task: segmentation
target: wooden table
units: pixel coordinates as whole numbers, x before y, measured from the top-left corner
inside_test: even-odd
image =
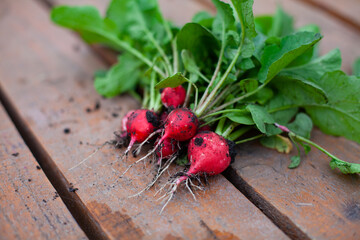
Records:
[[[94,4],[104,11],[108,1],[92,0],[0,0],[0,9],[0,138],[0,239],[238,239],[360,239],[360,175],[344,175],[330,169],[327,158],[315,149],[305,158],[298,169],[288,170],[288,156],[266,149],[255,143],[238,146],[239,154],[235,162],[224,174],[210,179],[210,185],[205,192],[199,192],[195,202],[187,191],[181,190],[160,217],[161,203],[154,198],[155,188],[136,198],[127,197],[143,188],[152,178],[152,167],[135,166],[123,179],[118,179],[118,172],[122,172],[134,159],[113,164],[122,153],[107,146],[80,168],[70,169],[105,141],[111,139],[114,129],[119,129],[121,117],[130,109],[137,107],[138,103],[129,96],[122,96],[112,99],[101,99],[92,87],[92,73],[98,69],[105,69],[115,61],[113,55],[103,49],[87,46],[73,33],[55,26],[49,20],[50,6],[61,4]],[[296,17],[297,25],[315,23],[321,26],[324,39],[321,44],[322,54],[337,47],[342,51],[343,70],[350,73],[353,60],[360,55],[360,2],[356,0],[333,1],[325,0],[285,0],[281,2],[285,9]],[[190,20],[192,15],[199,10],[215,11],[208,0],[160,0],[161,5],[167,17],[180,24]],[[315,129],[313,139],[344,159],[360,163],[360,145],[345,139],[326,136]],[[255,14],[274,13],[277,0],[255,0]]]

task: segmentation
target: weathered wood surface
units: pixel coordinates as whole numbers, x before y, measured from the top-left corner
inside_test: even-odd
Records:
[[[312,6],[322,10],[326,12],[327,14],[337,18],[339,20],[351,26],[355,29],[359,30],[360,28],[360,14],[359,16],[360,9],[360,5],[358,0],[344,0],[340,1],[332,0],[297,0],[308,4]]]
[[[268,213],[277,218],[280,224],[289,220],[310,238],[319,239],[360,239],[360,175],[345,175],[336,170],[331,170],[329,163],[330,159],[317,150],[312,150],[307,157],[303,155],[301,165],[293,170],[286,168],[290,162],[288,154],[280,154],[273,150],[267,149],[256,143],[239,145],[239,156],[228,172],[232,182],[244,191]],[[360,163],[360,145],[343,138],[327,136],[317,130],[313,132],[312,140],[330,151],[337,156],[348,161]],[[295,155],[297,151],[293,151],[290,155]]]
[[[50,183],[27,147],[19,135],[16,129],[0,104],[0,205],[0,239],[8,240],[13,239],[85,239],[87,238],[63,203]]]
[[[172,239],[176,237],[188,239],[224,239],[229,238],[252,239],[264,239],[270,236],[274,239],[286,239],[287,237],[229,182],[221,175],[210,180],[211,188],[207,188],[205,193],[200,192],[196,203],[184,189],[180,191],[160,217],[159,212],[163,204],[155,200],[154,189],[137,198],[128,199],[129,195],[136,193],[152,179],[152,169],[140,165],[131,169],[122,180],[117,177],[134,159],[113,164],[121,152],[108,147],[89,160],[86,164],[72,170],[68,170],[89,154],[99,145],[112,138],[112,132],[120,127],[120,118],[127,110],[139,106],[134,100],[126,96],[108,100],[100,99],[92,87],[92,71],[105,67],[91,52],[89,48],[73,34],[54,26],[49,22],[48,13],[44,6],[35,1],[18,1],[4,0],[0,4],[7,9],[2,13],[0,25],[1,36],[0,41],[0,49],[3,56],[9,56],[7,61],[0,61],[0,77],[2,85],[24,120],[24,124],[31,128],[48,153],[67,178],[78,189],[77,193],[88,209],[89,216],[95,219],[107,237],[117,239],[135,239],[140,238]],[[94,109],[96,102],[100,102],[100,108]]]
[[[330,170],[327,157],[314,150],[298,169],[292,170],[287,169],[289,156],[280,154],[263,148],[255,143],[240,148],[240,157],[227,174],[231,181],[244,191],[261,207],[285,230],[294,237],[328,239],[346,238],[355,239],[359,237],[360,226],[359,219],[360,204],[357,200],[360,194],[358,176],[344,176],[335,171]],[[316,23],[321,27],[324,37],[320,46],[322,54],[336,47],[341,48],[343,59],[343,69],[350,73],[352,61],[360,55],[360,48],[356,48],[360,39],[360,33],[345,24],[323,12],[297,1],[281,1],[285,10],[295,16],[296,25],[300,26],[311,23]],[[347,160],[357,162],[360,151],[359,146],[352,142],[342,139],[338,143],[338,139],[316,132],[315,140],[327,147],[332,151],[340,144],[336,152]],[[275,12],[275,1],[263,1],[257,0],[254,5],[255,14],[267,14]],[[192,14],[198,10],[186,9],[185,13],[187,19],[191,19]],[[168,15],[171,18],[176,18],[182,11],[177,10]],[[207,1],[201,1],[207,9],[212,9]],[[173,5],[165,8],[172,9]],[[174,8],[180,9],[181,5]]]

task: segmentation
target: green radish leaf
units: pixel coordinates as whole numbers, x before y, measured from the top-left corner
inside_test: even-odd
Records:
[[[337,70],[340,70],[341,64],[341,54],[339,50],[340,49],[334,49],[327,54],[308,63],[303,65],[290,68],[283,69],[280,73],[280,74],[285,75],[295,76],[299,76],[302,78],[309,80],[314,79],[312,80],[317,80],[321,78],[325,73],[330,72]]]
[[[252,56],[254,52],[255,48],[255,46],[253,40],[256,35],[254,19],[253,12],[253,0],[231,0],[232,3],[234,8],[237,13],[238,18],[240,21],[242,30],[241,36],[243,44],[242,49],[241,55],[243,58],[247,58]]]
[[[195,60],[190,51],[183,49],[181,53],[182,61],[184,65],[184,67],[187,71],[191,73],[198,74],[200,70],[195,61]]]
[[[219,0],[212,0],[212,1],[215,6],[217,10],[217,16],[224,24],[226,29],[227,28],[235,23],[235,19],[233,15],[233,11],[230,5],[226,3]]]
[[[272,124],[274,123],[274,119],[272,117],[266,110],[266,109],[258,105],[249,105],[245,108],[250,112],[253,119],[257,127],[262,133],[266,133],[266,125],[264,124]]]
[[[281,41],[281,38],[276,36],[271,36],[273,37],[268,37],[265,42],[266,45],[270,45],[274,44],[276,45],[280,45]]]
[[[235,19],[233,15],[233,11],[230,5],[226,3],[219,0],[212,0],[212,1],[215,6],[217,10],[217,14],[213,23],[213,28],[212,26],[213,31],[216,35],[221,36],[223,30],[228,30],[229,28],[234,29],[235,29],[234,22],[235,24]]]
[[[303,142],[297,142],[300,143],[303,148],[304,148],[305,154],[308,154],[311,150],[311,146]]]
[[[300,164],[301,160],[300,156],[296,155],[297,156],[293,156],[289,159],[291,159],[291,163],[289,164],[288,168],[291,169],[297,168]]]
[[[116,23],[119,32],[121,37],[129,36],[134,40],[136,39],[144,42],[148,42],[149,38],[148,34],[151,34],[162,46],[170,41],[169,37],[166,32],[163,22],[164,21],[158,5],[157,0],[112,0],[109,5],[106,14],[107,18],[111,20]]]
[[[315,125],[319,127],[324,133],[339,136],[344,136],[349,139],[360,143],[360,77],[348,76],[341,71],[333,71],[335,72],[326,73],[321,79],[315,82],[326,92],[329,101],[325,104],[304,105],[305,109],[312,119]]]
[[[259,105],[263,105],[265,104],[274,97],[274,93],[272,89],[267,87],[263,87],[262,89],[257,92],[253,95],[247,98],[247,102],[255,102],[261,104]]]
[[[225,35],[225,36],[226,45],[229,46],[234,47],[233,49],[230,49],[235,52],[237,50],[234,48],[237,48],[240,43],[240,35],[236,32],[232,30],[228,30]]]
[[[272,116],[276,122],[283,125],[288,123],[296,114],[298,112],[298,108],[292,100],[286,96],[282,94],[278,93],[267,103],[266,103],[265,107],[269,113],[271,113]]]
[[[271,136],[278,135],[282,133],[282,130],[281,130],[275,126],[271,124],[267,124],[266,126],[265,124],[266,130],[266,134],[267,136]]]
[[[350,163],[337,159],[335,159],[333,158],[330,163],[330,167],[333,169],[338,168],[342,173],[347,174],[351,174],[360,173],[360,164],[354,163]]]
[[[255,124],[251,116],[251,115],[247,109],[229,109],[225,111],[229,112],[225,114],[226,117],[232,121],[237,123],[247,125],[251,125]]]
[[[284,11],[280,5],[278,5],[277,8],[275,15],[273,17],[271,28],[268,33],[269,36],[282,37],[283,37],[290,34],[294,32],[294,26],[293,21],[294,23],[293,17],[288,14]]]
[[[319,26],[315,24],[308,24],[303,26],[302,26],[296,30],[298,31],[296,32],[309,32],[320,33],[321,31],[321,30]]]
[[[180,166],[185,166],[189,164],[189,161],[186,154],[185,156],[183,156],[176,158],[175,163]]]
[[[242,59],[241,60],[239,65],[238,65],[240,69],[246,71],[244,70],[248,70],[251,69],[255,67],[255,65],[251,59],[252,58],[244,58]]]
[[[65,6],[60,6],[52,9],[51,14],[51,20],[55,23],[61,26],[72,29],[80,33],[81,36],[85,37],[85,40],[89,43],[93,43],[98,42],[107,44],[111,46],[117,46],[117,35],[118,31],[114,22],[108,19],[102,19],[99,12],[95,7],[89,6],[77,6],[73,7]]]
[[[214,18],[209,12],[205,11],[200,11],[193,16],[192,21],[192,22],[197,23],[209,29],[211,28],[214,20]]]
[[[128,53],[120,55],[118,63],[113,66],[105,75],[96,75],[94,85],[97,92],[101,95],[109,98],[114,97],[120,94],[131,90],[135,90],[135,88],[141,77],[140,73],[142,72],[137,69],[141,66],[141,62]]]
[[[189,80],[185,77],[179,72],[169,77],[164,79],[155,85],[155,89],[159,89],[169,87],[174,88],[186,82],[190,82],[190,80]]]
[[[106,70],[98,70],[94,72],[94,78],[101,77],[105,77],[108,71]]]
[[[360,58],[359,58],[357,59],[356,59],[353,65],[352,72],[353,75],[360,77]]]
[[[280,135],[274,135],[276,136],[271,136],[262,138],[260,139],[260,143],[264,146],[268,148],[274,149],[281,153],[285,153],[288,154],[292,150],[293,146],[290,140],[287,138]]]
[[[255,79],[244,79],[240,81],[239,84],[238,84],[242,91],[246,93],[251,92],[258,88],[258,84],[259,85],[257,80]]]
[[[291,62],[287,67],[293,67],[303,65],[318,57],[319,57],[319,43],[318,43],[314,45],[314,46],[310,48],[301,55]],[[309,32],[320,33],[320,27],[314,24],[310,24],[299,28],[298,30],[297,28],[297,32]]]
[[[219,44],[217,40],[211,32],[199,24],[195,23],[186,23],[183,27],[177,34],[177,42],[179,50],[185,49],[190,51],[194,57],[197,63],[204,62],[208,61],[204,61],[213,58],[217,58],[215,53],[219,48]]]
[[[273,16],[269,15],[263,15],[261,16],[256,16],[254,19],[255,25],[255,29],[259,32],[265,35],[269,35],[269,30],[270,32],[273,24]]]
[[[262,56],[267,38],[264,34],[260,33],[258,33],[256,37],[254,39],[255,50],[254,51],[254,56],[260,63],[261,59],[261,55]]]
[[[280,46],[276,45],[272,45],[266,46],[263,53],[261,57],[261,67],[259,71],[258,78],[261,83],[269,82],[273,77],[296,58],[302,54],[308,49],[318,42],[321,38],[321,35],[309,32],[302,32],[284,37],[281,41]]]
[[[292,100],[291,103],[292,104],[299,107],[308,104],[324,104],[328,101],[328,97],[326,92],[319,86],[315,83],[299,78],[301,77],[294,78],[290,76],[285,76],[279,75],[271,82],[271,86],[277,89],[280,94],[287,96],[287,98]]]
[[[310,134],[312,130],[313,126],[312,120],[311,119],[307,114],[303,113],[299,113],[298,115],[297,113],[295,120],[289,124],[286,125],[290,130],[296,134],[306,138],[309,139],[310,139]]]

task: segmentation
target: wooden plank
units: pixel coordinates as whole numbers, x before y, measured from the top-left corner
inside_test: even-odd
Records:
[[[307,157],[303,156],[303,160],[298,168],[293,170],[287,168],[289,161],[289,156],[260,146],[258,143],[239,145],[239,156],[228,172],[229,178],[251,198],[261,206],[268,214],[281,219],[286,216],[310,238],[319,239],[359,239],[360,235],[360,179],[359,175],[345,175],[335,170],[331,170],[329,166],[330,159],[317,150],[312,150]],[[312,140],[323,146],[334,154],[348,161],[359,163],[360,145],[345,139],[327,136],[315,129]],[[295,150],[290,155],[296,155]]]
[[[336,18],[346,24],[353,27],[355,30],[360,31],[360,14],[359,16],[360,8],[360,2],[357,0],[346,0],[338,1],[318,0],[299,0],[312,6],[326,12],[327,14]]]
[[[92,88],[92,74],[95,69],[104,67],[93,55],[85,44],[72,34],[49,23],[47,11],[35,1],[17,1],[5,0],[0,3],[7,5],[9,10],[5,12],[0,23],[0,48],[2,53],[9,60],[0,62],[0,78],[6,91],[13,101],[24,120],[23,124],[31,128],[46,150],[69,181],[73,183],[78,189],[77,193],[108,238],[121,239],[133,239],[142,237],[146,239],[169,239],[177,237],[188,239],[212,238],[217,239],[235,238],[246,239],[261,239],[270,237],[274,239],[287,239],[284,234],[221,175],[210,180],[211,188],[200,194],[196,203],[185,190],[181,190],[162,215],[158,215],[163,204],[155,200],[154,189],[137,198],[128,199],[129,195],[137,192],[151,180],[153,170],[140,165],[131,170],[123,179],[118,180],[118,173],[123,171],[134,159],[112,165],[120,153],[111,148],[106,148],[87,162],[87,166],[83,166],[70,171],[68,169],[92,152],[96,146],[112,138],[112,132],[118,129],[121,118],[114,118],[111,113],[118,113],[121,117],[129,109],[139,106],[134,100],[126,96],[109,100],[101,99]],[[101,104],[99,109],[93,109],[97,101]],[[63,131],[68,128],[68,135]],[[118,172],[113,172],[114,167]],[[85,110],[91,108],[90,112]]]
[[[262,150],[253,156],[251,152],[246,151],[240,158],[240,162],[233,166],[232,170],[228,171],[227,176],[257,204],[292,237],[303,238],[327,238],[348,237],[353,238],[359,234],[357,227],[359,203],[352,200],[358,198],[359,192],[354,186],[359,183],[355,177],[355,184],[347,185],[349,181],[343,181],[343,176],[329,169],[327,161],[323,161],[322,165],[318,167],[319,171],[314,176],[315,180],[308,182],[308,178],[303,177],[312,174],[313,168],[304,169],[296,174],[296,170],[287,170],[287,164],[283,164],[279,174],[287,176],[280,180],[272,180],[279,178],[275,169],[275,174],[266,169],[257,174],[257,168],[263,163],[258,163],[258,158],[265,157],[268,153],[267,166],[271,170],[273,165],[277,166],[280,157],[282,164],[288,157],[256,145],[251,148],[255,152]],[[321,52],[325,53],[338,45],[343,52],[344,63],[343,68],[349,72],[352,61],[360,52],[350,46],[356,46],[359,39],[359,34],[353,33],[352,29],[331,18],[327,14],[295,1],[282,1],[285,10],[296,16],[298,26],[311,23],[319,24],[322,28],[325,37],[322,41]],[[274,1],[257,0],[255,4],[255,13],[260,14],[274,13],[276,5]],[[342,146],[350,145],[354,147],[350,159],[356,161],[355,156],[359,149],[356,144],[343,140]],[[326,146],[331,138],[317,133],[318,137]],[[313,152],[308,161],[320,158],[319,153]],[[255,165],[249,174],[240,171],[243,167],[250,168]],[[302,179],[302,181],[294,181],[288,186],[288,179]],[[202,0],[207,9],[212,9],[206,0]],[[293,195],[296,190],[309,193]],[[335,199],[339,193],[348,197]],[[316,202],[316,206],[312,201],[308,202],[309,195]],[[328,193],[327,184],[331,186],[332,193]],[[337,210],[331,210],[331,203],[335,206]],[[346,231],[340,233],[344,223]],[[329,145],[330,149],[336,147],[334,143]],[[170,16],[174,17],[178,13],[174,12]],[[351,36],[344,39],[338,36]],[[291,173],[297,177],[288,177]],[[239,150],[247,149],[247,145]],[[192,10],[184,11],[188,14]],[[244,163],[241,159],[248,159]],[[318,181],[322,185],[315,185]],[[320,219],[313,216],[322,216]],[[283,193],[278,197],[279,191]],[[181,9],[178,5],[175,9]],[[327,198],[323,199],[324,193]],[[257,179],[261,174],[262,178]],[[308,221],[309,217],[313,221]],[[59,2],[64,0],[55,0]],[[252,184],[257,183],[264,185]]]
[[[85,235],[79,227],[59,197],[25,144],[0,104],[0,205],[0,239],[87,239]]]
[[[206,9],[211,10],[211,3],[207,2],[203,2],[198,0],[158,0],[161,9],[164,14],[164,17],[170,20],[179,25],[182,25],[190,21],[191,21],[193,15],[197,12]],[[73,5],[77,6],[86,5],[92,5],[97,7],[104,16],[107,6],[110,1],[108,0],[75,0],[77,1],[69,0],[41,0],[45,2],[50,6],[59,5]]]

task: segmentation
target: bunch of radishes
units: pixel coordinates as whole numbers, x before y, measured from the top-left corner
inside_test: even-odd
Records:
[[[174,88],[167,87],[161,91],[161,98],[162,104],[168,109],[161,113],[155,113],[153,110],[141,109],[129,111],[124,117],[122,121],[123,136],[130,139],[128,147],[124,154],[128,154],[135,143],[138,143],[140,147],[146,142],[158,135],[157,139],[152,150],[136,162],[137,163],[144,160],[152,154],[156,155],[158,159],[157,163],[159,167],[158,175],[155,179],[163,172],[161,168],[163,160],[170,161],[164,164],[164,169],[170,165],[179,155],[180,148],[187,148],[187,155],[190,165],[188,170],[182,173],[174,175],[178,177],[171,181],[172,188],[168,193],[171,197],[179,184],[193,177],[204,175],[209,176],[219,174],[227,168],[235,157],[236,153],[233,149],[235,144],[214,132],[210,130],[208,124],[200,128],[198,117],[192,110],[182,107],[186,97],[185,89],[181,85]],[[139,149],[132,151],[135,157],[139,151]],[[155,183],[154,180],[147,188],[147,189]]]

